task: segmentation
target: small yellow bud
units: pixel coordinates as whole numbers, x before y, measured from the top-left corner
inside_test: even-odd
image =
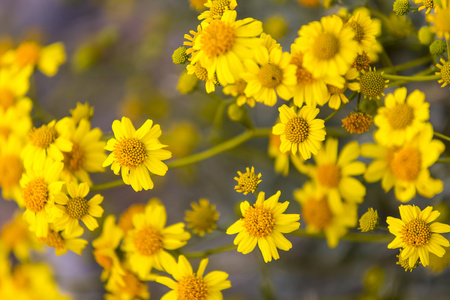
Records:
[[[173,52],[172,57],[172,59],[174,64],[185,64],[188,60],[189,57],[188,56],[186,53],[187,48],[183,46],[178,48]]]
[[[425,27],[420,28],[418,32],[418,38],[420,43],[424,45],[430,45],[434,40],[434,34],[428,26],[423,26]]]
[[[365,232],[372,231],[378,226],[379,220],[378,214],[377,211],[372,208],[369,208],[367,212],[363,214],[359,221],[359,223],[360,227],[358,229],[362,231],[360,232]]]

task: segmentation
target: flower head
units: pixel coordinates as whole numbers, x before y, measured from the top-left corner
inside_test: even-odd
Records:
[[[2,190],[2,197],[7,200],[14,199],[20,207],[24,206],[22,195],[22,189],[20,186],[20,180],[25,169],[23,163],[23,161],[19,154],[23,146],[21,139],[11,135],[7,140],[0,138],[0,186]]]
[[[415,0],[413,1],[417,4],[421,4],[421,5],[418,10],[420,11],[421,10],[426,9],[426,14],[427,14],[432,10],[430,9],[435,8],[435,4],[433,0]]]
[[[217,221],[219,217],[219,214],[216,210],[216,205],[210,205],[209,200],[203,198],[199,200],[198,204],[194,202],[191,204],[192,210],[186,211],[184,220],[187,222],[187,227],[193,229],[193,233],[203,236],[207,233],[211,233],[217,226]]]
[[[81,227],[76,228],[69,234],[64,231],[59,231],[52,226],[51,226],[46,237],[41,237],[37,239],[50,247],[55,248],[55,254],[59,256],[65,254],[69,250],[70,250],[79,255],[81,255],[82,251],[88,243],[88,241],[80,238],[84,231]]]
[[[278,201],[281,193],[279,190],[277,193],[266,200],[264,191],[259,193],[255,204],[251,205],[246,201],[241,203],[240,208],[243,218],[237,221],[227,229],[227,234],[238,234],[234,240],[234,244],[238,246],[237,251],[246,254],[251,253],[257,244],[263,256],[265,262],[269,262],[273,259],[279,259],[278,248],[287,252],[293,245],[283,235],[283,233],[289,233],[299,228],[300,224],[298,221],[301,215],[297,214],[283,214],[288,206],[289,202],[279,203]]]
[[[260,180],[261,176],[260,172],[257,176],[254,171],[254,167],[251,168],[251,171],[247,166],[245,174],[240,172],[240,171],[237,172],[239,176],[234,178],[238,183],[235,187],[236,192],[241,192],[245,195],[249,194],[247,193],[252,193],[256,191],[259,184],[262,180]]]
[[[383,92],[386,87],[389,80],[384,80],[382,76],[384,72],[378,73],[374,68],[373,72],[371,68],[367,71],[362,70],[362,74],[360,77],[360,92],[363,93],[366,98],[371,99],[380,99],[381,96],[386,96]]]
[[[450,84],[450,61],[446,61],[441,58],[440,63],[441,61],[442,65],[438,64],[436,65],[440,70],[440,72],[437,72],[434,74],[442,76],[441,77],[441,79],[437,82],[442,84],[441,87],[444,87]]]
[[[369,208],[368,211],[363,214],[359,220],[359,224],[360,226],[358,229],[362,232],[366,232],[375,230],[375,229],[378,225],[379,220],[378,216],[378,212],[372,208]]]
[[[237,1],[235,0],[207,0],[205,4],[204,2],[204,7],[209,9],[200,14],[198,17],[199,20],[205,20],[203,21],[209,23],[215,20],[220,20],[225,12],[230,10],[234,10],[235,9],[237,5]]]
[[[342,128],[343,126],[346,130],[346,131],[352,134],[354,133],[361,134],[369,130],[369,129],[372,124],[372,116],[359,112],[355,112],[357,113],[350,113],[346,118],[342,119]]]

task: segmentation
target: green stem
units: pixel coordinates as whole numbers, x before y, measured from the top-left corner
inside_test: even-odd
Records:
[[[434,135],[438,137],[447,141],[450,141],[450,137],[447,136],[443,134],[436,132],[434,132]]]
[[[450,157],[448,157],[446,158],[439,159],[434,163],[450,163]]]
[[[450,60],[450,39],[448,38],[446,39],[447,51],[447,60]]]
[[[388,72],[386,73],[396,72],[404,70],[421,65],[426,63],[432,60],[432,57],[429,55],[422,57],[408,62],[403,64],[391,67],[377,70],[379,71]]]
[[[210,249],[205,251],[190,253],[181,253],[187,258],[203,258],[208,257],[213,254],[216,254],[232,250],[236,249],[238,247],[235,245],[228,245],[220,247],[214,249]]]
[[[393,237],[391,234],[374,234],[354,233],[348,233],[342,237],[340,239],[355,242],[377,242],[384,243],[392,241]],[[290,233],[290,234],[298,236],[308,237],[315,238],[325,238],[325,237],[324,233],[313,233],[307,232],[304,230],[299,230],[295,231]]]
[[[431,81],[440,79],[442,77],[439,75],[419,76],[405,76],[386,74],[382,74],[383,78],[391,80],[395,80],[414,81]]]
[[[122,179],[118,180],[117,180],[109,182],[102,184],[95,185],[90,188],[91,191],[97,191],[118,187],[125,185],[125,184]]]
[[[249,130],[240,135],[209,149],[199,153],[167,163],[168,168],[177,168],[187,166],[206,159],[225,151],[229,150],[238,146],[248,140],[254,137],[261,137],[268,136],[272,129],[270,128],[258,128],[260,129]]]

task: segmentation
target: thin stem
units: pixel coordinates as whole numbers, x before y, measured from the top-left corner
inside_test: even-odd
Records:
[[[439,159],[435,162],[438,163],[450,163],[450,157],[445,158]]]
[[[386,74],[382,74],[383,78],[391,80],[395,80],[414,81],[431,81],[440,79],[442,77],[439,75],[419,76],[405,76]]]
[[[235,245],[227,245],[225,246],[220,247],[213,249],[211,249],[203,251],[191,253],[184,253],[183,255],[187,258],[203,258],[208,257],[213,254],[216,254],[233,250],[237,248],[237,246]]]
[[[434,132],[434,135],[438,137],[447,141],[450,141],[450,137],[440,133],[436,132]]]
[[[408,62],[403,64],[391,67],[377,70],[379,71],[388,72],[386,73],[396,72],[404,70],[421,65],[432,60],[432,57],[429,55],[422,57]]]
[[[393,236],[390,234],[374,234],[354,233],[348,233],[340,239],[344,240],[356,242],[378,242],[382,243],[389,242],[392,240]],[[313,233],[307,232],[304,230],[299,230],[295,231],[290,233],[290,234],[298,236],[308,237],[315,238],[325,238],[325,237],[324,233]]]
[[[95,185],[90,188],[91,191],[97,191],[118,187],[125,185],[125,184],[122,179],[118,180],[117,180],[101,184]]]

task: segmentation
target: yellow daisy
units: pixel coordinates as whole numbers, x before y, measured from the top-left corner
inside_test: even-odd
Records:
[[[368,71],[362,70],[361,75],[359,78],[360,90],[361,93],[364,94],[364,97],[370,100],[373,99],[380,99],[381,96],[385,96],[384,92],[384,88],[387,88],[387,84],[390,80],[384,80],[383,76],[382,76],[384,72],[378,73],[375,68],[373,71],[370,66]]]
[[[296,43],[300,46],[300,50],[304,52],[303,63],[306,69],[310,71],[315,76],[319,77],[328,74],[332,76],[337,75],[343,75],[349,70],[351,65],[355,59],[359,48],[358,43],[354,40],[355,34],[352,28],[344,26],[342,19],[335,15],[321,17],[321,22],[314,21],[306,25],[302,26],[298,33],[299,37]]]
[[[376,36],[380,34],[380,27],[378,23],[372,21],[371,16],[363,13],[356,13],[345,23],[344,27],[349,27],[353,29],[355,33],[355,35],[353,39],[357,42],[360,49],[358,52],[367,51],[371,50],[373,46],[376,42]]]
[[[184,219],[187,224],[187,228],[192,228],[193,233],[197,234],[201,237],[205,235],[205,233],[211,233],[217,226],[217,221],[219,217],[219,212],[216,211],[216,206],[210,204],[208,199],[201,198],[198,203],[191,203],[192,210],[185,211],[185,217]]]
[[[105,289],[112,294],[106,294],[105,297],[106,300],[124,300],[145,299],[149,299],[150,295],[147,284],[143,281],[138,278],[138,276],[122,266],[123,271],[124,269],[124,274],[120,275],[120,277],[111,277],[105,286]]]
[[[348,88],[352,91],[360,91],[360,86],[359,82],[355,82],[359,75],[359,72],[355,68],[351,68],[344,76],[345,82],[342,88],[329,84],[327,86],[328,97],[326,97],[329,107],[336,110],[340,108],[341,104],[345,104],[349,102],[349,99],[344,95]]]
[[[208,78],[212,79],[217,73],[217,79],[221,85],[233,84],[239,78],[239,74],[244,72],[243,60],[252,57],[254,49],[261,46],[261,41],[258,37],[262,32],[262,22],[249,18],[236,21],[236,11],[232,10],[226,10],[220,20],[215,20],[210,23],[202,23],[202,29],[195,39],[195,43],[193,49],[198,51],[192,58],[192,63],[199,61],[207,70]]]
[[[75,123],[75,124],[79,124],[79,122],[83,119],[87,119],[85,120],[90,121],[93,116],[94,112],[94,108],[87,103],[82,104],[79,102],[77,102],[76,106],[74,109],[70,109],[70,113]]]
[[[437,64],[436,67],[437,67],[441,70],[440,71],[435,73],[436,75],[440,75],[441,77],[441,79],[437,80],[439,81],[437,82],[442,84],[441,87],[444,87],[450,84],[450,62],[445,60],[441,58],[440,61],[442,64],[443,65]]]
[[[415,0],[413,1],[417,4],[421,4],[421,5],[418,9],[419,11],[425,9],[426,9],[426,12],[424,13],[428,14],[431,10],[431,9],[436,7],[434,1],[432,0]]]
[[[244,106],[242,105],[247,104],[251,107],[255,107],[255,101],[254,97],[248,97],[245,93],[245,89],[247,85],[247,82],[243,79],[241,78],[238,80],[233,84],[228,85],[223,88],[223,93],[226,95],[231,95],[236,98],[236,104],[239,106]]]
[[[382,188],[387,192],[394,186],[395,196],[399,201],[406,202],[412,199],[417,193],[422,196],[430,198],[443,191],[443,184],[441,180],[431,178],[428,168],[436,162],[440,155],[445,150],[445,145],[439,140],[432,139],[434,132],[431,123],[426,123],[423,129],[415,138],[401,146],[395,146],[389,147],[378,144],[363,144],[361,147],[361,155],[375,159],[368,167],[364,177],[367,182],[375,182],[381,180]]]
[[[310,158],[312,154],[316,155],[321,147],[321,143],[325,138],[326,133],[324,129],[324,121],[320,119],[315,119],[315,118],[319,112],[318,108],[303,106],[297,114],[294,109],[287,106],[288,105],[283,105],[279,108],[280,116],[280,122],[275,125],[272,130],[272,133],[276,135],[280,135],[281,142],[280,147],[281,152],[285,153],[289,151],[295,155],[298,151],[305,160]]]
[[[19,108],[18,106],[12,106],[5,110],[0,109],[0,139],[8,139],[13,136],[21,140],[26,140],[26,138],[29,133],[32,126],[32,121],[29,113],[32,107],[30,101],[30,106],[25,110],[23,107]]]
[[[236,8],[237,4],[236,0],[207,0],[204,4],[205,9],[206,8],[210,8],[208,9],[200,14],[198,17],[199,20],[205,20],[203,21],[209,23],[215,20],[220,20],[225,12],[230,10],[234,10]]]
[[[357,224],[357,205],[349,203],[344,203],[342,211],[338,213],[333,212],[330,206],[327,194],[317,189],[311,181],[304,184],[303,189],[298,189],[294,191],[294,198],[300,203],[303,219],[306,225],[306,231],[312,233],[324,232],[328,245],[331,249],[338,245],[339,239],[347,233],[349,228],[354,228]]]
[[[442,7],[436,10],[434,15],[430,14],[426,16],[426,21],[433,23],[434,26],[431,26],[430,28],[432,32],[435,32],[438,38],[444,38],[449,41],[450,37],[450,21],[448,17],[450,14],[450,1],[446,0],[441,0]]]
[[[144,213],[136,213],[133,217],[132,221],[135,228],[127,232],[121,248],[125,251],[132,271],[136,273],[141,279],[145,279],[150,273],[153,267],[159,270],[164,270],[170,273],[175,262],[174,258],[165,250],[172,250],[177,249],[185,245],[190,236],[188,232],[184,230],[184,224],[180,222],[167,227],[165,227],[167,215],[165,207],[157,200],[153,199],[146,205]]]
[[[122,229],[124,233],[126,233],[130,230],[134,229],[134,226],[132,221],[134,214],[139,213],[144,213],[145,209],[145,204],[140,203],[136,203],[131,205],[120,215],[118,222],[118,226]]]
[[[414,205],[400,205],[399,210],[401,219],[391,217],[387,217],[388,228],[390,232],[395,235],[395,239],[388,245],[388,249],[402,248],[401,255],[402,260],[409,259],[409,266],[412,268],[416,263],[419,258],[422,265],[426,267],[429,263],[429,254],[432,253],[441,258],[445,253],[444,247],[450,247],[449,241],[440,234],[450,232],[450,225],[437,222],[433,222],[439,217],[440,212],[429,206],[422,210],[418,207]]]
[[[23,97],[29,90],[30,75],[31,77],[32,69],[33,68],[29,67],[28,68],[24,68],[18,71],[16,71],[10,68],[0,68],[0,108],[3,108],[5,110],[13,106],[20,106],[24,104],[20,103],[23,101],[28,102],[25,106],[31,108],[32,104],[30,99]]]
[[[165,145],[161,144],[158,139],[161,134],[161,130],[158,124],[153,125],[153,120],[147,120],[137,131],[134,127],[129,118],[123,117],[121,121],[115,120],[112,125],[115,138],[110,139],[105,147],[106,150],[112,151],[104,162],[103,167],[111,165],[111,168],[117,176],[121,172],[123,181],[137,191],[152,189],[154,185],[150,177],[150,173],[162,176],[164,176],[168,168],[162,161],[171,157],[171,152],[163,149]]]
[[[2,190],[2,195],[4,199],[9,200],[14,199],[22,209],[24,206],[22,195],[22,189],[20,186],[20,180],[24,171],[25,171],[22,158],[20,156],[20,152],[23,147],[23,142],[15,136],[12,136],[6,140],[0,137],[0,186]]]
[[[260,172],[257,176],[254,171],[254,167],[252,165],[251,170],[247,167],[245,173],[238,171],[237,172],[239,176],[240,177],[234,177],[234,179],[238,182],[234,189],[238,192],[242,192],[245,196],[249,193],[253,193],[257,190],[258,184],[263,181],[259,178],[261,178],[261,174]]]
[[[298,221],[301,216],[298,214],[283,214],[289,205],[288,201],[281,203],[278,202],[281,193],[280,191],[266,200],[264,191],[259,193],[255,204],[251,205],[246,200],[240,204],[240,209],[243,217],[228,228],[226,233],[231,235],[238,233],[233,243],[238,246],[237,251],[246,254],[251,253],[257,244],[262,254],[265,262],[269,262],[273,259],[279,259],[277,248],[286,251],[292,248],[291,242],[284,237],[282,233],[289,233],[299,228],[300,224]]]
[[[171,274],[175,280],[164,276],[158,276],[155,281],[172,289],[160,299],[167,300],[214,300],[223,299],[221,291],[231,287],[231,283],[228,279],[228,273],[221,271],[213,271],[205,275],[204,273],[209,260],[206,258],[201,260],[197,272],[194,273],[191,265],[184,255],[180,255],[176,267],[172,270]]]
[[[196,77],[200,80],[205,82],[205,88],[207,93],[210,93],[215,91],[215,86],[220,84],[217,80],[217,76],[215,74],[212,78],[208,77],[208,73],[206,68],[202,67],[201,62],[197,62],[192,64],[187,65],[187,74],[195,74]]]
[[[25,173],[21,176],[20,184],[23,190],[23,202],[25,206],[24,217],[31,226],[37,237],[46,237],[48,232],[49,223],[53,222],[54,218],[60,215],[60,210],[54,206],[54,196],[60,192],[64,184],[64,181],[59,181],[61,172],[63,168],[63,163],[49,159],[47,159],[42,169],[37,169],[33,168],[27,169]]]
[[[357,141],[352,141],[346,144],[338,154],[338,140],[333,138],[328,138],[325,143],[324,147],[314,156],[316,166],[310,165],[308,168],[308,174],[314,181],[320,191],[327,195],[330,207],[333,213],[340,213],[344,210],[343,199],[350,203],[362,203],[363,199],[366,194],[366,188],[359,180],[353,177],[364,174],[366,167],[364,163],[356,160],[359,156],[360,152],[360,148]]]
[[[84,231],[80,226],[76,228],[69,234],[64,231],[60,231],[56,230],[53,226],[51,226],[46,237],[41,237],[37,239],[50,247],[55,248],[55,253],[57,256],[65,254],[69,250],[81,256],[82,251],[88,243],[88,241],[80,238]]]
[[[257,48],[254,50],[255,54],[255,60],[251,59],[244,60],[244,64],[247,70],[241,77],[248,83],[245,89],[245,94],[250,97],[254,97],[255,101],[262,103],[268,106],[272,106],[276,104],[277,100],[277,95],[284,100],[288,100],[292,97],[293,89],[297,82],[296,77],[296,65],[290,64],[291,58],[289,52],[282,52],[282,48],[274,46],[270,51],[265,47]]]
[[[94,218],[100,218],[103,213],[103,209],[100,205],[104,197],[98,194],[91,198],[89,201],[85,198],[89,192],[89,187],[87,183],[83,182],[79,184],[74,182],[66,183],[68,195],[65,193],[58,193],[54,198],[55,206],[62,211],[61,216],[55,219],[54,223],[57,228],[65,231],[66,234],[70,234],[75,230],[80,227],[79,220],[83,222],[89,230],[94,231],[98,226],[98,221]]]
[[[425,94],[418,90],[413,91],[410,95],[407,96],[407,90],[404,86],[395,90],[393,94],[388,94],[385,98],[385,106],[379,108],[373,122],[380,128],[374,134],[374,138],[381,144],[389,146],[394,145],[401,145],[410,140],[422,129],[429,117],[429,103],[425,101]]]
[[[38,169],[42,169],[47,157],[48,157],[56,161],[63,161],[64,157],[63,152],[70,152],[72,149],[72,142],[67,138],[68,130],[68,123],[72,120],[65,118],[57,122],[54,120],[45,126],[45,124],[38,128],[34,127],[30,132],[28,138],[28,143],[22,151],[22,156],[24,160],[24,164],[27,169],[33,166]]]

